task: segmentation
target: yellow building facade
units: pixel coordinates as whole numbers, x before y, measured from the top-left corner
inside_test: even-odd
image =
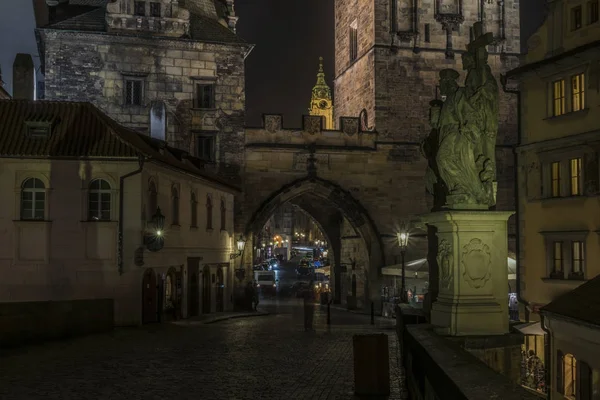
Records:
[[[529,40],[525,64],[507,74],[508,79],[518,79],[521,99],[520,111],[521,115],[520,144],[518,148],[518,190],[520,286],[521,297],[535,314],[537,307],[551,302],[558,296],[571,290],[600,273],[600,266],[595,262],[600,256],[600,219],[598,153],[600,146],[600,115],[597,110],[600,105],[598,57],[600,53],[600,26],[597,1],[552,1],[546,21]]]
[[[316,116],[322,116],[324,120],[323,123],[323,128],[329,130],[335,129],[334,124],[334,109],[331,91],[325,80],[325,74],[323,68],[323,58],[320,56],[319,69],[317,75],[317,81],[312,90],[312,93],[309,110],[309,115]]]

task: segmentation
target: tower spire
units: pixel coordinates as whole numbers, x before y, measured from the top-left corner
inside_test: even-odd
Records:
[[[309,115],[319,115],[324,117],[325,121],[324,125],[326,129],[333,129],[333,108],[331,91],[330,87],[326,83],[323,65],[323,57],[319,57],[319,64],[316,83],[312,90],[312,94],[309,109]]]

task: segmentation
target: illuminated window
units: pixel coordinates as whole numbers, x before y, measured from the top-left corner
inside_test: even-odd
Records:
[[[559,116],[565,114],[565,83],[564,79],[553,82],[553,116]]]
[[[598,0],[593,0],[588,2],[588,23],[591,24],[598,22],[600,16],[599,11],[599,4]]]
[[[571,83],[572,95],[572,111],[579,111],[585,108],[585,74],[580,74],[572,77]]]
[[[570,160],[570,194],[573,196],[582,194],[581,185],[582,158],[575,158]]]
[[[109,183],[102,179],[97,179],[92,181],[89,187],[88,202],[88,219],[91,221],[106,221],[110,220],[111,200],[111,188]]]
[[[206,203],[206,229],[213,229],[213,209],[212,198],[209,196],[207,196]]]
[[[349,45],[350,57],[350,61],[353,61],[357,59],[358,55],[358,36],[357,21],[355,20],[350,24]]]
[[[172,204],[172,224],[174,225],[178,225],[179,223],[179,194],[177,189],[174,185],[172,188],[171,194]]]
[[[571,9],[571,30],[577,30],[581,28],[582,26],[582,8],[581,6],[577,6]]]
[[[551,164],[551,197],[560,197],[560,186],[561,182],[560,171],[560,163],[558,162],[554,162],[552,163]]]
[[[556,274],[562,274],[563,270],[563,242],[558,241],[560,242],[553,242],[553,272],[552,270],[553,275]]]
[[[577,369],[577,362],[574,356],[570,354],[566,354],[563,358],[563,377],[564,393],[563,393],[566,398],[576,400],[576,391]]]
[[[34,178],[29,178],[23,182],[21,193],[21,220],[44,220],[45,210],[45,198],[46,191],[44,183],[40,179]]]
[[[197,208],[198,204],[197,199],[195,193],[191,192],[191,221],[190,223],[191,227],[197,227]]]
[[[582,275],[584,266],[584,242],[580,241],[574,241],[571,243],[572,257],[572,271],[571,271],[573,275]]]

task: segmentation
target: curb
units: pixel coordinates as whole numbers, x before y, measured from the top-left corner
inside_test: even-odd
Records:
[[[258,313],[250,314],[246,314],[227,316],[219,317],[203,322],[203,324],[210,324],[224,321],[232,319],[248,318],[253,317],[267,316],[271,314],[267,312],[256,312]]]

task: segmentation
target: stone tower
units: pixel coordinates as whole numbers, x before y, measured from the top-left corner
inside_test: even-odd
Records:
[[[335,116],[356,116],[365,109],[367,116],[367,125],[377,131],[379,141],[395,144],[396,150],[389,155],[406,163],[405,172],[421,157],[418,150],[419,142],[429,133],[429,102],[439,96],[438,86],[439,70],[451,68],[461,72],[460,84],[463,84],[461,55],[472,36],[471,28],[476,21],[483,21],[484,31],[493,33],[495,40],[488,48],[490,65],[500,84],[500,74],[517,66],[520,49],[519,0],[335,0],[335,50],[336,58],[334,86],[336,103]],[[505,93],[500,89],[500,117],[498,137],[498,209],[514,209],[514,177],[513,156],[509,148],[517,141],[517,115],[516,96]],[[425,203],[428,199],[423,190],[424,182],[416,180],[413,173],[398,185],[403,188],[406,199],[395,205],[399,214],[416,211],[414,204]]]
[[[319,57],[319,69],[317,75],[317,81],[312,90],[312,93],[309,110],[310,115],[320,116],[324,117],[323,128],[331,130],[334,129],[334,115],[333,117],[334,110],[331,91],[325,80],[325,76],[323,68],[323,58]]]
[[[35,70],[33,60],[31,55],[22,53],[16,55],[13,65],[13,98],[23,100],[33,100],[35,91]]]
[[[46,99],[54,100],[90,101],[107,113],[118,122],[198,156],[206,161],[223,167],[242,164],[243,152],[242,143],[245,100],[244,93],[244,59],[252,47],[235,34],[236,17],[233,7],[233,0],[67,0],[50,9],[50,22],[45,24],[38,19],[37,35],[46,83]]]

